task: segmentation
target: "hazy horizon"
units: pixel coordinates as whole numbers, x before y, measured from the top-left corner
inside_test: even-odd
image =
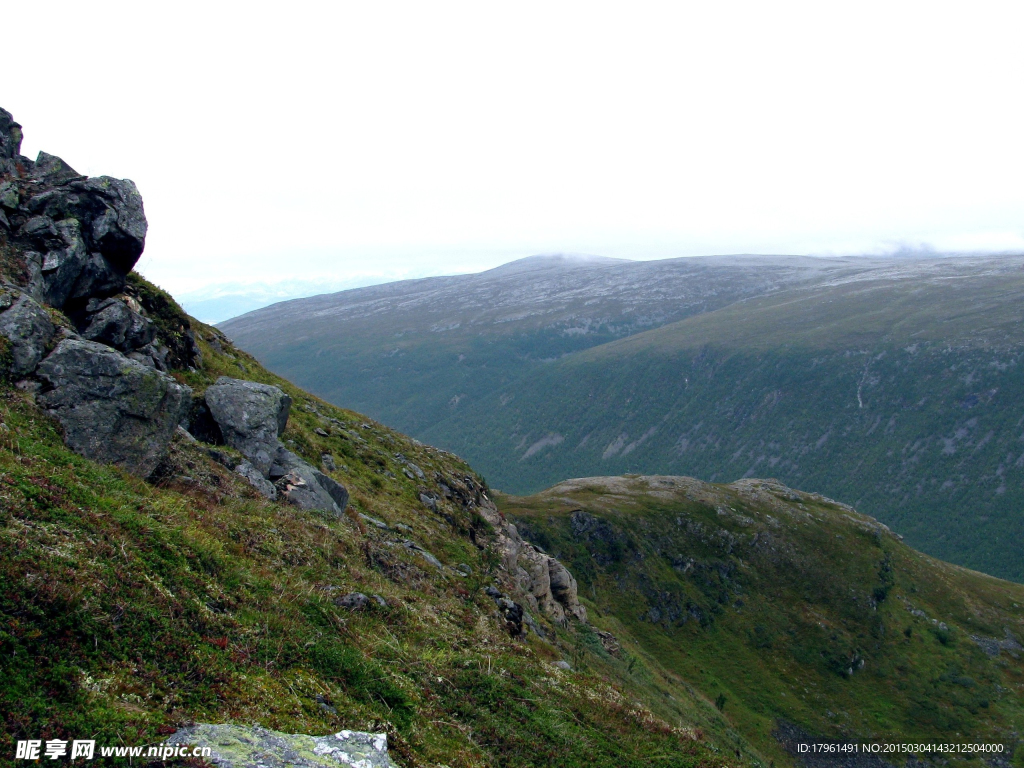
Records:
[[[199,289],[179,294],[176,298],[188,312],[203,322],[216,324],[280,302],[409,280],[478,274],[521,261],[549,257],[577,257],[587,259],[627,262],[656,261],[660,259],[627,259],[596,254],[556,253],[541,253],[517,258],[483,269],[460,272],[442,272],[393,276],[358,276],[340,280],[323,279],[313,280],[293,280],[271,284],[264,282],[234,282],[211,284]],[[712,254],[678,258],[714,258],[718,259],[739,258],[886,258],[907,259],[969,257],[991,257],[1024,255],[1024,251],[952,253],[940,253],[927,249],[906,248],[889,253],[869,254]]]
[[[133,178],[144,197],[150,231],[139,271],[177,296],[228,283],[326,282],[339,284],[480,271],[530,254],[557,251],[643,259],[730,253],[877,254],[915,249],[954,252],[1024,251],[1024,143],[1020,142],[1022,66],[1016,38],[1024,8],[1011,2],[976,3],[967,11],[917,1],[833,6],[791,0],[770,5],[640,4],[614,9],[574,3],[498,7],[469,3],[296,5],[274,11],[184,2],[169,8],[117,2],[13,7],[6,18],[13,29],[46,29],[46,56],[38,56],[37,35],[12,35],[5,48],[11,60],[32,61],[33,77],[8,80],[1,103],[24,127],[24,151],[56,153],[82,173]],[[40,82],[65,82],[83,47],[118,51],[108,97],[96,98],[96,87],[64,88],[58,100]]]

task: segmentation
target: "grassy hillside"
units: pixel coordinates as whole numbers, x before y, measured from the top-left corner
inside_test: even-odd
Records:
[[[487,525],[467,502],[485,490],[469,467],[450,454],[429,448],[350,411],[328,405],[263,370],[251,357],[230,345],[216,330],[193,322],[203,354],[202,369],[173,373],[199,392],[220,374],[277,384],[295,399],[284,442],[317,466],[331,452],[339,468],[331,474],[352,492],[351,515],[337,520],[265,500],[230,470],[232,451],[177,437],[153,484],[65,450],[57,424],[34,406],[30,395],[4,382],[0,389],[0,764],[10,764],[18,738],[95,738],[100,745],[157,743],[188,721],[254,723],[282,731],[322,734],[346,728],[389,731],[393,756],[401,766],[576,766],[717,765],[722,743],[735,764],[757,764],[757,757],[742,740],[731,737],[701,694],[681,691],[670,701],[659,694],[655,671],[630,668],[592,649],[587,629],[544,626],[548,639],[512,640],[484,588],[500,577]],[[171,298],[137,278],[132,287],[163,308],[156,319],[168,339],[184,318]],[[343,608],[335,599],[354,590],[382,598],[360,612]],[[420,500],[421,491],[437,491],[442,480],[455,494],[431,512]],[[402,543],[408,539],[435,556],[442,568]],[[578,671],[564,672],[551,664],[570,657]],[[406,476],[409,461],[421,468],[424,478]]]
[[[1024,588],[932,559],[913,550],[873,519],[816,495],[796,492],[775,482],[749,480],[716,486],[687,478],[630,476],[566,481],[532,497],[498,496],[499,506],[524,535],[567,564],[577,576],[598,627],[630,639],[623,656],[657,663],[673,678],[687,681],[716,701],[729,725],[773,761],[788,760],[777,738],[782,732],[809,734],[822,738],[934,743],[955,742],[1018,742],[1024,723],[1022,649],[1018,642],[1024,634]]]
[[[901,532],[910,544],[935,556],[1006,578],[1024,580],[1019,544],[1024,537],[1024,380],[1020,371],[1024,344],[1024,275],[1019,258],[1000,261],[937,262],[911,280],[901,275],[848,279],[737,303],[564,358],[498,390],[423,432],[423,438],[467,456],[494,486],[510,492],[531,492],[569,477],[635,472],[692,475],[713,481],[765,475],[851,503]]]

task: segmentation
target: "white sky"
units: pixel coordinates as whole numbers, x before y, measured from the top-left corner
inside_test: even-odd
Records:
[[[1024,250],[1024,44],[1024,3],[883,2],[455,3],[438,2],[90,3],[22,3],[3,9],[4,78],[0,102],[24,126],[26,155],[42,149],[61,156],[80,172],[133,178],[143,195],[151,229],[140,271],[173,292],[188,291],[213,283],[438,274],[481,269],[537,252],[573,251],[634,258],[738,252],[791,253],[879,252],[923,243],[940,250]]]

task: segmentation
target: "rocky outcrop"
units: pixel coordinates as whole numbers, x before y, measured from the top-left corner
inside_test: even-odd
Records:
[[[289,734],[268,730],[258,726],[247,727],[224,724],[197,724],[177,730],[168,740],[169,745],[190,745],[210,748],[210,755],[204,759],[219,768],[326,768],[353,766],[359,768],[392,768],[395,764],[388,758],[387,735],[344,730],[337,733],[319,737],[301,734]]]
[[[21,131],[8,112],[0,111],[0,134],[7,125],[7,136],[0,139],[3,154],[12,156],[0,157],[3,180],[0,184],[0,199],[9,240],[23,255],[27,287],[36,299],[56,307],[63,307],[70,302],[84,305],[88,299],[110,297],[124,290],[127,276],[143,252],[148,227],[140,194],[133,182],[106,177],[88,178],[77,173],[59,158],[42,152],[34,163],[19,155]]]
[[[10,347],[10,364],[8,372],[12,379],[20,379],[33,372],[44,356],[47,348],[55,334],[56,329],[49,315],[44,308],[28,296],[9,288],[5,289],[0,286],[0,309],[6,302],[7,308],[0,315],[0,334],[7,339]]]
[[[131,180],[84,177],[57,156],[41,152],[34,162],[19,154],[23,131],[10,114],[0,108],[0,318],[0,333],[7,341],[7,378],[30,378],[28,392],[42,387],[39,403],[59,419],[64,428],[66,444],[80,454],[99,461],[119,464],[141,476],[148,476],[165,453],[190,391],[162,373],[167,367],[166,347],[157,339],[157,329],[137,299],[125,293],[129,273],[143,252],[148,227],[140,194]],[[60,310],[72,325],[59,329],[48,307]],[[51,353],[55,339],[63,339]]]
[[[216,426],[215,431],[203,426],[205,432],[219,435],[225,443],[239,450],[248,460],[236,468],[255,488],[269,498],[281,497],[302,509],[324,511],[340,516],[348,504],[349,494],[343,486],[284,447],[279,438],[286,427],[292,400],[277,386],[224,377],[206,390],[204,401],[209,417]],[[198,424],[203,418],[202,408],[192,407],[193,418]]]
[[[579,601],[576,580],[563,564],[522,539],[515,525],[504,520],[492,502],[483,495],[479,505],[479,512],[494,528],[497,538],[496,545],[501,555],[504,568],[512,577],[531,609],[544,614],[557,623],[564,625],[568,623],[570,616],[586,623],[587,617],[586,609]]]
[[[222,377],[206,390],[205,401],[213,418],[219,426],[224,442],[240,451],[264,476],[268,475],[279,446],[279,434],[285,430],[292,399],[278,387],[226,377]]]
[[[102,462],[117,464],[142,477],[149,476],[163,456],[192,392],[166,374],[128,358],[107,346],[82,339],[70,338],[61,341],[53,352],[38,366],[37,375],[46,385],[37,402],[59,420],[64,429],[66,444],[79,454]]]
[[[341,515],[348,501],[348,492],[344,487],[291,452],[278,446],[274,461],[268,472],[268,476],[283,497],[291,503],[303,509],[325,511]]]

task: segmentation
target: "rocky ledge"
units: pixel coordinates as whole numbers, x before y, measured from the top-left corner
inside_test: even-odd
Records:
[[[287,423],[291,400],[279,387],[223,377],[199,397],[169,374],[172,368],[183,370],[201,365],[201,355],[188,318],[181,313],[174,328],[159,331],[150,314],[157,316],[167,307],[133,289],[128,276],[144,250],[148,227],[141,197],[133,181],[82,176],[59,157],[41,152],[34,161],[20,154],[22,131],[9,112],[0,109],[0,373],[37,397],[37,403],[62,424],[66,444],[80,455],[102,462],[116,464],[141,477],[149,477],[159,465],[178,426],[204,441],[235,447],[247,459],[232,468],[268,499],[283,499],[302,508],[341,515],[348,501],[347,489],[285,448],[279,438]]]

